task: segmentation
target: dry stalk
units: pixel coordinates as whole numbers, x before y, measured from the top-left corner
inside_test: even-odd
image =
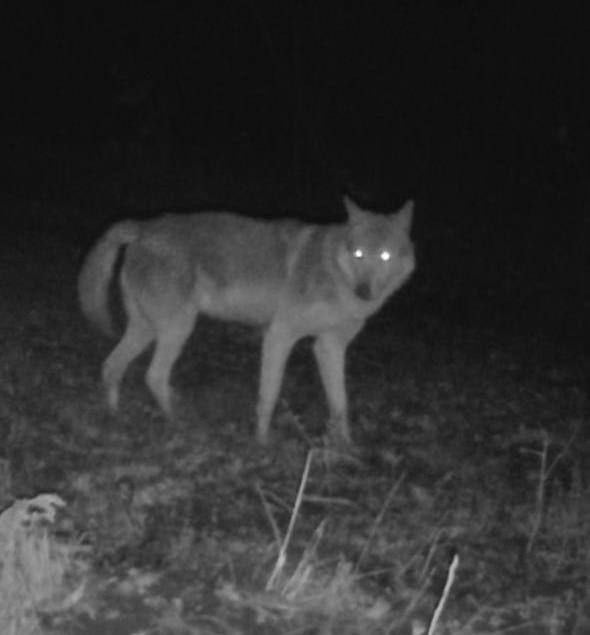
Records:
[[[405,478],[406,474],[404,471],[394,483],[389,492],[381,508],[374,521],[366,541],[360,554],[355,567],[355,573],[358,571],[362,562],[367,555],[372,542],[375,536],[377,529],[383,520],[385,514],[389,506],[393,500],[401,484]]]
[[[269,504],[259,482],[257,482],[255,487],[258,494],[262,502],[265,513],[269,522],[271,526],[276,544],[279,549],[282,541],[282,539],[280,531]]]
[[[289,545],[296,520],[299,512],[308,478],[314,451],[312,448],[308,453],[305,465],[301,479],[298,493],[294,505],[286,535],[280,547],[275,566],[267,582],[265,589],[268,591],[274,587],[275,583],[283,568],[286,561],[286,555]]]
[[[530,554],[542,525],[545,509],[545,498],[548,480],[558,464],[567,453],[576,436],[576,432],[573,433],[561,451],[556,454],[550,464],[548,464],[549,449],[551,444],[548,433],[544,429],[541,434],[543,442],[542,449],[535,453],[540,456],[540,465],[536,496],[536,501],[534,518],[530,536],[527,542],[526,552],[527,556]]]
[[[427,635],[434,635],[443,610],[448,598],[452,585],[454,581],[456,572],[459,562],[459,557],[457,553],[455,553],[448,570],[447,578],[443,592],[437,604],[430,623],[427,633]]]
[[[542,524],[546,484],[548,476],[547,467],[547,459],[549,444],[548,432],[542,431],[543,444],[542,449],[539,453],[540,457],[540,466],[536,497],[535,513],[533,520],[533,524],[526,549],[527,557],[531,552],[535,541]]]

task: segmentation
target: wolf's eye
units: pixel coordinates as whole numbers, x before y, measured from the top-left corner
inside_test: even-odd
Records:
[[[380,259],[384,262],[386,262],[390,260],[391,258],[391,254],[389,251],[385,250],[379,254]]]
[[[364,253],[362,249],[361,248],[357,248],[352,251],[354,258],[359,259],[363,258],[364,257]]]

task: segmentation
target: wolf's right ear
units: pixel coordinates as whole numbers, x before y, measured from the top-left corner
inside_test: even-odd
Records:
[[[410,199],[404,203],[404,204],[398,211],[395,216],[397,223],[401,226],[403,230],[409,233],[412,224],[415,202],[411,199]]]
[[[356,223],[362,222],[366,219],[367,213],[351,198],[345,194],[343,197],[343,203],[349,218],[349,222]]]

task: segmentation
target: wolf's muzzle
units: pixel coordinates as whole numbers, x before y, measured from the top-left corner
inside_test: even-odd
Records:
[[[355,289],[355,293],[357,297],[364,301],[369,301],[372,297],[371,285],[367,282],[361,282],[356,285]]]

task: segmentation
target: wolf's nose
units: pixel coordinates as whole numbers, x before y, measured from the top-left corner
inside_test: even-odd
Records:
[[[355,293],[358,297],[364,301],[367,301],[371,299],[371,290],[370,285],[366,282],[362,282],[357,284],[355,288]]]

